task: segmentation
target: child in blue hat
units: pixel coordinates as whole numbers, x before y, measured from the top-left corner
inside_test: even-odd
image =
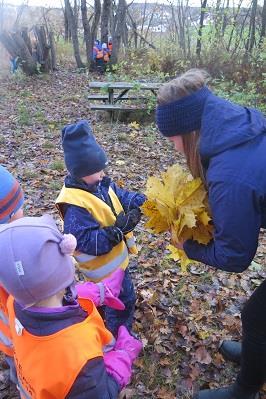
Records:
[[[128,269],[129,257],[129,252],[136,254],[137,250],[133,234],[133,230],[139,222],[141,217],[140,207],[145,200],[145,195],[136,192],[132,192],[119,188],[109,177],[105,176],[104,171],[108,163],[107,157],[104,151],[94,138],[90,124],[84,120],[74,124],[66,126],[62,132],[62,140],[65,162],[69,174],[65,179],[65,183],[56,201],[57,206],[64,221],[64,232],[73,234],[77,240],[77,248],[75,256],[79,269],[88,281],[98,282],[110,275],[119,268],[126,270],[119,299],[125,304],[125,311],[117,311],[105,306],[105,317],[108,329],[116,336],[119,326],[125,325],[131,332],[136,298],[134,288]]]

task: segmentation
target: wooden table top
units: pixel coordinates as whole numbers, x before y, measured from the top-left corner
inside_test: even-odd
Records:
[[[154,83],[134,82],[135,83],[127,82],[103,82],[95,81],[93,82],[89,82],[89,88],[94,88],[119,89],[124,90],[128,89],[153,90],[158,90],[162,83]]]

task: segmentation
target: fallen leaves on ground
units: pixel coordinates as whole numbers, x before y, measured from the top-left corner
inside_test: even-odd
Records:
[[[193,391],[202,388],[222,386],[232,382],[239,370],[229,362],[224,362],[218,352],[220,340],[224,338],[240,339],[241,333],[240,312],[245,302],[259,283],[265,279],[266,236],[263,232],[255,261],[258,265],[240,275],[220,272],[201,264],[189,265],[189,277],[182,273],[177,263],[168,258],[167,246],[170,242],[169,232],[158,235],[147,232],[143,222],[135,229],[140,252],[138,258],[132,257],[130,267],[134,279],[137,295],[135,330],[144,343],[144,349],[134,368],[134,376],[131,384],[124,393],[128,399],[190,399]],[[157,132],[153,125],[142,125],[132,136],[132,128],[126,124],[116,123],[111,124],[109,120],[89,111],[86,95],[89,76],[71,71],[59,71],[53,74],[30,78],[17,79],[13,77],[0,82],[0,103],[1,123],[0,138],[1,148],[0,161],[20,180],[26,196],[25,214],[40,215],[46,212],[52,213],[59,219],[53,203],[61,188],[66,173],[61,146],[61,129],[65,124],[86,118],[91,118],[97,139],[105,149],[110,159],[109,175],[121,186],[133,190],[144,190],[147,178],[158,174],[177,162],[184,167],[184,161]],[[6,389],[3,398],[14,399],[17,395]],[[116,164],[117,159],[125,164]]]

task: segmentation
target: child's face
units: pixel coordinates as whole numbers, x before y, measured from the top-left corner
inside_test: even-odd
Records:
[[[184,154],[184,149],[182,136],[180,135],[175,135],[177,136],[168,137],[169,140],[174,143],[174,146],[175,150]]]
[[[86,183],[89,184],[89,185],[98,183],[103,179],[104,175],[105,175],[103,170],[100,171],[91,175],[86,176],[81,179]]]

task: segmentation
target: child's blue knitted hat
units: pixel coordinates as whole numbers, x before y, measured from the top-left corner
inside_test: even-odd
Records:
[[[62,146],[63,146],[65,162],[67,169],[72,177],[80,178],[94,174],[106,168],[108,162],[107,157],[104,151],[96,141],[93,135],[91,127],[87,120],[82,120],[77,123],[65,126],[62,131]]]
[[[213,93],[204,85],[202,88],[191,94],[169,103],[157,106],[156,111],[156,123],[160,132],[165,136],[168,137],[185,134],[201,128],[201,120],[205,103],[207,97]]]
[[[21,188],[18,182],[7,169],[0,165],[0,224],[8,223],[11,217],[23,206],[24,200],[24,196]]]

